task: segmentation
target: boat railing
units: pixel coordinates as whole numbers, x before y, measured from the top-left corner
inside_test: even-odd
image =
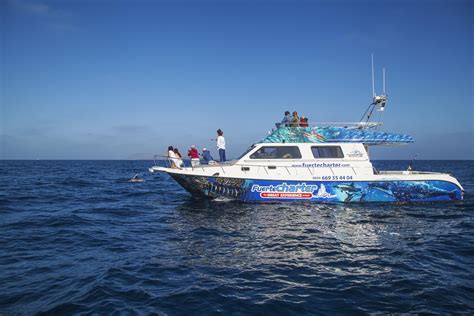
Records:
[[[291,125],[291,124],[287,126],[283,126],[280,122],[278,122],[274,124],[277,128],[284,127],[335,127],[353,129],[369,129],[376,128],[382,125],[382,122],[307,122],[308,126],[299,126],[301,125],[295,126]]]
[[[236,161],[228,161],[224,162],[212,161],[206,164],[202,164],[201,161],[196,165],[192,165],[192,159],[188,158],[172,158],[168,156],[164,155],[154,155],[154,166],[161,166],[157,161],[164,161],[166,168],[172,168],[176,169],[189,168],[189,167],[193,170],[197,169],[201,169],[205,172],[205,168],[214,167],[220,167],[225,174],[224,166],[228,166],[232,165],[236,163]],[[177,159],[183,161],[183,166],[176,167],[175,162],[173,161]]]
[[[224,175],[226,172],[224,167],[229,166],[238,166],[242,168],[242,171],[250,171],[250,169],[245,170],[245,168],[258,168],[258,170],[263,170],[266,174],[270,174],[270,172],[278,168],[286,171],[290,175],[294,175],[294,170],[297,174],[299,172],[290,166],[278,166],[270,164],[252,164],[239,162],[236,160],[228,161],[223,163],[215,161],[209,164],[191,165],[191,159],[187,158],[179,158],[184,162],[184,166],[180,168],[173,167],[173,158],[163,155],[154,155],[154,166],[160,166],[159,161],[164,161],[165,167],[177,169],[190,168],[194,171],[197,169],[205,172],[209,168],[217,168],[221,170]],[[432,172],[408,170],[388,171],[379,171],[374,168],[374,175],[417,175],[424,174],[428,175],[433,174],[437,174],[436,172]],[[306,169],[313,177],[315,174],[315,169],[308,166]],[[338,175],[331,166],[326,167],[331,171],[331,175]],[[357,176],[357,170],[352,166],[353,175]]]
[[[235,160],[224,162],[213,161],[207,164],[200,163],[194,166],[191,162],[192,160],[188,158],[180,158],[183,162],[184,167],[176,168],[174,165],[173,159],[177,159],[164,155],[154,155],[154,166],[160,166],[159,161],[163,161],[166,168],[182,169],[183,168],[190,168],[193,170],[199,169],[205,172],[207,168],[216,167],[222,171],[222,175],[226,173],[224,167],[229,166],[240,166],[243,171],[251,171],[244,169],[249,167],[258,168],[268,174],[270,174],[270,170],[280,169],[284,169],[289,175],[293,175],[291,171],[295,170],[290,166],[285,166],[269,164],[252,164]],[[432,172],[408,170],[382,171],[374,169],[374,175],[398,175],[405,174],[403,175],[416,174],[437,174],[436,172]],[[299,170],[306,169],[311,175],[315,174],[314,168],[308,167],[304,168],[299,168]],[[332,175],[336,175],[336,173],[331,166],[326,167],[330,170]],[[351,167],[354,175],[357,175],[357,171],[355,167]]]
[[[154,165],[164,167],[157,162],[160,161],[164,161],[166,168],[179,169],[187,168],[191,168],[193,171],[197,169],[201,170],[205,172],[207,168],[216,167],[222,171],[222,175],[226,173],[224,167],[233,166],[240,166],[242,169],[242,171],[251,171],[244,169],[251,167],[256,168],[260,168],[257,170],[263,170],[266,174],[270,174],[270,171],[278,168],[283,169],[290,175],[294,175],[292,173],[295,169],[290,166],[285,166],[270,164],[252,164],[244,162],[240,162],[237,160],[233,160],[224,162],[212,161],[212,163],[193,165],[191,162],[192,160],[188,158],[180,158],[183,162],[183,167],[177,168],[174,164],[173,160],[178,158],[170,158],[169,156],[161,155],[154,155]],[[307,169],[310,174],[315,175],[314,168],[309,166],[305,168],[299,168],[299,170],[303,169]],[[332,175],[336,175],[332,167],[328,166],[327,168],[330,169]],[[353,168],[354,175],[357,175],[357,171]]]

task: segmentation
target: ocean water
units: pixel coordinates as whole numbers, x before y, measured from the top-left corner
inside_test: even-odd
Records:
[[[152,161],[0,161],[0,315],[65,314],[87,313],[108,314],[112,313],[169,315],[184,314],[313,314],[418,313],[474,313],[474,161],[417,161],[414,169],[450,172],[457,177],[465,189],[465,200],[460,202],[421,204],[257,204],[195,200],[166,175],[147,173]],[[382,170],[406,169],[407,161],[375,161],[375,166]],[[139,172],[145,182],[132,183],[127,180]]]

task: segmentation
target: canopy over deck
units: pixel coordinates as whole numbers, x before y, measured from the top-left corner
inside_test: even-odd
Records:
[[[276,129],[269,135],[262,140],[263,143],[332,143],[336,142],[343,143],[361,143],[369,145],[390,145],[411,143],[415,141],[411,136],[404,134],[399,134],[389,133],[368,129],[361,129],[346,127],[324,126],[326,127],[281,127]]]

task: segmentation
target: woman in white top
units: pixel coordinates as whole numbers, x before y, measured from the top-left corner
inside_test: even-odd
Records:
[[[182,167],[184,164],[183,159],[182,161],[182,156],[178,149],[179,148],[174,148],[173,150],[177,159],[177,165],[178,167]]]
[[[169,146],[168,149],[168,155],[169,159],[171,162],[171,168],[176,168],[180,169],[182,161],[181,159],[177,158],[176,154],[175,154],[173,146]]]
[[[225,150],[225,139],[223,135],[223,131],[220,129],[218,129],[217,132],[218,137],[217,138],[217,147],[219,154],[220,162],[224,162],[226,161]]]

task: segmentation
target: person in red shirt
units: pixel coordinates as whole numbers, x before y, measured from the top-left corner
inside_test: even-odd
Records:
[[[190,149],[188,151],[188,155],[191,159],[191,163],[192,167],[194,167],[200,164],[199,155],[199,154],[198,150],[197,150],[195,145],[192,145]]]
[[[308,122],[308,118],[304,117],[306,116],[301,116],[300,121],[300,127],[307,127],[309,126]]]

